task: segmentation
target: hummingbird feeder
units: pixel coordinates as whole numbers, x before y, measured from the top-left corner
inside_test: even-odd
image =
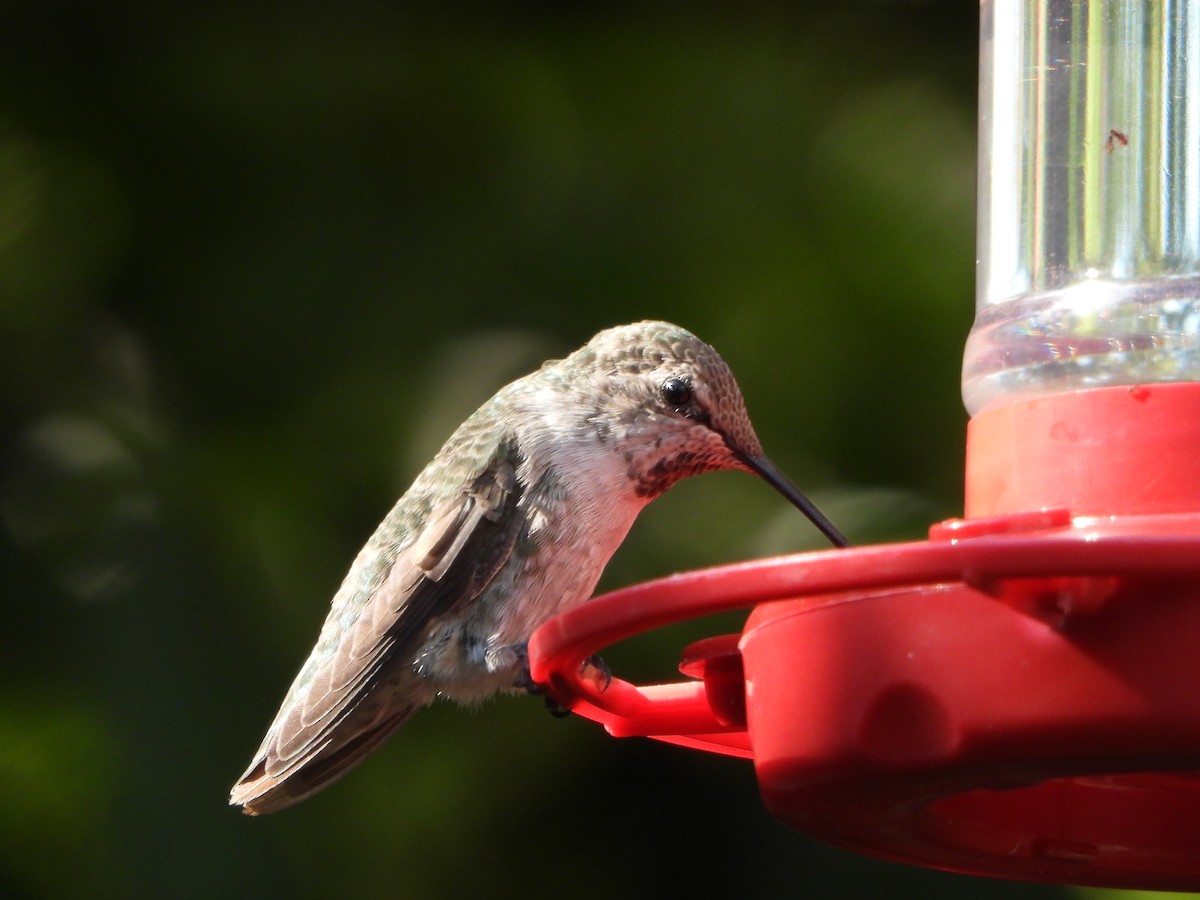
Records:
[[[976,321],[966,346],[962,385],[969,421],[964,518],[934,524],[927,540],[779,557],[678,575],[605,595],[546,623],[530,641],[531,674],[563,702],[617,736],[639,735],[753,760],[767,810],[796,829],[843,847],[891,860],[981,875],[1049,882],[1182,890],[1200,890],[1200,10],[1182,0],[981,0],[979,260]],[[638,686],[614,677],[606,689],[580,673],[582,661],[628,636],[679,621],[740,608],[752,609],[741,633],[709,638],[684,649],[678,683]]]

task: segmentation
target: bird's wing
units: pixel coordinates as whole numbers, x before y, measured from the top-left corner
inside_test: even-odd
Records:
[[[388,554],[374,537],[359,560],[370,573],[365,586],[347,579],[336,597],[316,647],[294,682],[253,763],[231,792],[231,803],[244,804],[249,812],[269,811],[295,802],[343,775],[405,721],[427,698],[406,697],[401,687],[387,681],[392,673],[402,682],[412,661],[408,654],[423,635],[430,621],[478,597],[511,555],[522,526],[514,510],[522,492],[516,478],[517,454],[512,443],[502,443],[466,490],[433,506],[417,539],[400,548],[389,568],[378,565]],[[386,519],[376,535],[389,533]]]

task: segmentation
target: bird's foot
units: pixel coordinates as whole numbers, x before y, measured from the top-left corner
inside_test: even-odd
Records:
[[[513,684],[514,688],[524,691],[532,695],[541,696],[546,694],[549,686],[534,681],[530,671],[528,656],[528,646],[526,642],[522,642],[505,648],[515,655],[518,672]]]
[[[555,718],[562,718],[568,716],[571,711],[571,707],[560,704],[549,694],[549,685],[535,681],[530,673],[527,644],[523,642],[507,648],[516,656],[518,673],[513,685],[516,689],[524,691],[530,695],[543,697],[546,708]],[[599,677],[606,678],[605,685],[607,688],[607,680],[611,678],[606,667],[602,664],[598,668],[601,673]]]
[[[523,642],[505,648],[515,656],[518,673],[513,683],[513,687],[534,696],[543,696],[547,709],[556,717],[564,717],[570,714],[572,707],[559,704],[549,693],[549,685],[537,682],[532,677],[529,666],[527,644]],[[603,659],[598,656],[591,656],[580,665],[580,674],[598,684],[601,692],[606,691],[612,683],[612,672]]]

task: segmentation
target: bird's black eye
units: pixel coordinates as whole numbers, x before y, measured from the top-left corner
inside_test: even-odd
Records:
[[[671,377],[664,382],[661,389],[664,401],[673,408],[680,409],[690,404],[693,398],[693,389],[691,384],[688,380],[678,377]]]

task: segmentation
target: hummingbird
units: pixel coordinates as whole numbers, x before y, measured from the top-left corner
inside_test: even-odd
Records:
[[[711,471],[737,469],[759,475],[804,512],[835,546],[849,542],[767,458],[748,418],[739,385],[717,351],[683,328],[662,321],[646,321],[602,330],[581,348],[502,388],[458,428],[382,521],[354,561],[335,596],[314,648],[296,677],[248,769],[231,790],[230,803],[253,815],[285,809],[329,785],[362,761],[417,712],[441,696],[470,705],[496,693],[532,690],[525,653],[528,638],[544,621],[589,599],[606,564],[643,508],[681,479]]]

